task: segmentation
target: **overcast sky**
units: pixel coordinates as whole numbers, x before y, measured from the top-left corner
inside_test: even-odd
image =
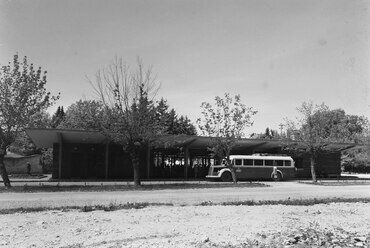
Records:
[[[7,64],[15,53],[28,56],[30,61],[48,71],[47,89],[53,93],[61,92],[61,98],[57,105],[68,106],[80,99],[92,99],[94,95],[86,77],[93,78],[97,70],[109,64],[115,56],[120,56],[130,64],[134,64],[137,56],[141,57],[145,65],[151,65],[162,85],[159,92],[179,114],[187,115],[193,120],[200,116],[200,105],[202,101],[213,101],[214,97],[225,93],[240,94],[244,103],[258,110],[253,127],[248,132],[264,132],[266,127],[278,130],[285,117],[292,119],[297,115],[296,107],[304,101],[311,100],[318,104],[324,102],[332,108],[342,108],[349,114],[365,115],[369,118],[370,69],[369,65],[370,15],[369,2],[364,0],[242,0],[238,1],[198,0],[134,0],[130,1],[94,0],[0,0],[0,65]]]

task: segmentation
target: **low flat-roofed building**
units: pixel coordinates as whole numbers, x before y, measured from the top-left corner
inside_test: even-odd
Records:
[[[123,150],[122,146],[115,144],[108,138],[100,132],[96,131],[57,129],[32,128],[25,131],[38,148],[53,148],[53,179],[125,179],[129,180],[133,179],[133,170],[130,156]],[[152,146],[142,151],[140,158],[141,167],[140,171],[141,179],[204,179],[208,172],[208,168],[215,161],[208,147],[212,138],[208,137],[181,135],[167,135],[158,137]],[[340,176],[341,170],[341,151],[353,147],[353,144],[331,144],[326,147],[327,152],[319,156],[316,167],[318,176]],[[280,154],[284,153],[283,149],[284,143],[278,140],[254,139],[239,139],[231,154],[253,154],[257,153]],[[297,177],[310,178],[310,167],[308,154],[287,154],[294,158],[297,169]]]

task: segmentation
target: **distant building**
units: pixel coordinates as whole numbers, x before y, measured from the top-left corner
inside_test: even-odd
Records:
[[[42,174],[43,172],[42,166],[41,166],[39,162],[40,160],[40,155],[38,154],[27,156],[25,156],[13,153],[7,152],[7,154],[4,159],[4,161],[8,174],[28,174],[27,165],[28,162],[31,166],[31,173],[34,174]]]
[[[130,156],[124,151],[120,145],[115,144],[101,133],[94,131],[55,129],[27,129],[26,132],[37,147],[44,148],[53,148],[53,179],[133,179],[133,171]],[[157,139],[153,146],[142,152],[140,174],[142,179],[204,179],[208,172],[209,165],[216,162],[207,147],[210,141],[210,137],[179,135],[177,136],[163,136]],[[317,175],[322,176],[340,176],[341,170],[340,164],[341,156],[341,151],[354,146],[350,144],[331,144],[328,148],[328,152],[320,156],[317,162]],[[283,145],[279,140],[248,139],[241,139],[237,143],[231,154],[253,154],[258,153],[281,154]],[[297,169],[297,177],[311,177],[308,155],[303,154],[287,154],[292,156],[295,161]]]

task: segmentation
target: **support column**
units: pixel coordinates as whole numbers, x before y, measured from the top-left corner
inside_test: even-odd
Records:
[[[62,171],[63,155],[63,138],[62,133],[58,132],[57,134],[58,142],[59,146],[58,147],[58,178],[61,179],[62,179]]]
[[[187,146],[183,147],[185,148],[184,153],[185,160],[184,169],[184,179],[187,180],[188,178],[188,168],[190,163],[189,162],[189,147]]]
[[[151,149],[149,145],[148,144],[147,151],[146,159],[147,167],[147,179],[150,179],[151,172],[150,169],[151,165],[150,167],[151,163]]]
[[[108,179],[108,175],[109,161],[109,144],[108,141],[105,145],[105,179]]]

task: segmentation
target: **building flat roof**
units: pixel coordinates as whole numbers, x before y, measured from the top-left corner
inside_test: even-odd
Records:
[[[61,141],[64,143],[89,144],[100,144],[109,143],[112,141],[99,131],[78,130],[66,129],[33,128],[26,129],[26,132],[36,146],[40,148],[52,148],[54,143],[58,143]],[[187,146],[192,149],[204,149],[210,145],[211,137],[184,135],[166,135],[158,137],[158,138],[154,145],[157,148],[177,148]],[[281,141],[277,140],[255,139],[247,139],[243,138],[238,140],[234,148],[235,150],[248,149],[252,148],[264,151],[277,148],[282,148],[285,144]],[[343,143],[331,143],[326,148],[330,151],[340,151],[354,147],[357,144]]]
[[[96,131],[76,130],[58,129],[34,128],[26,129],[26,133],[37,147],[46,148],[52,148],[54,143],[58,143],[61,138],[64,143],[73,143],[92,144],[96,144],[103,143],[108,141],[107,137],[100,132]]]

